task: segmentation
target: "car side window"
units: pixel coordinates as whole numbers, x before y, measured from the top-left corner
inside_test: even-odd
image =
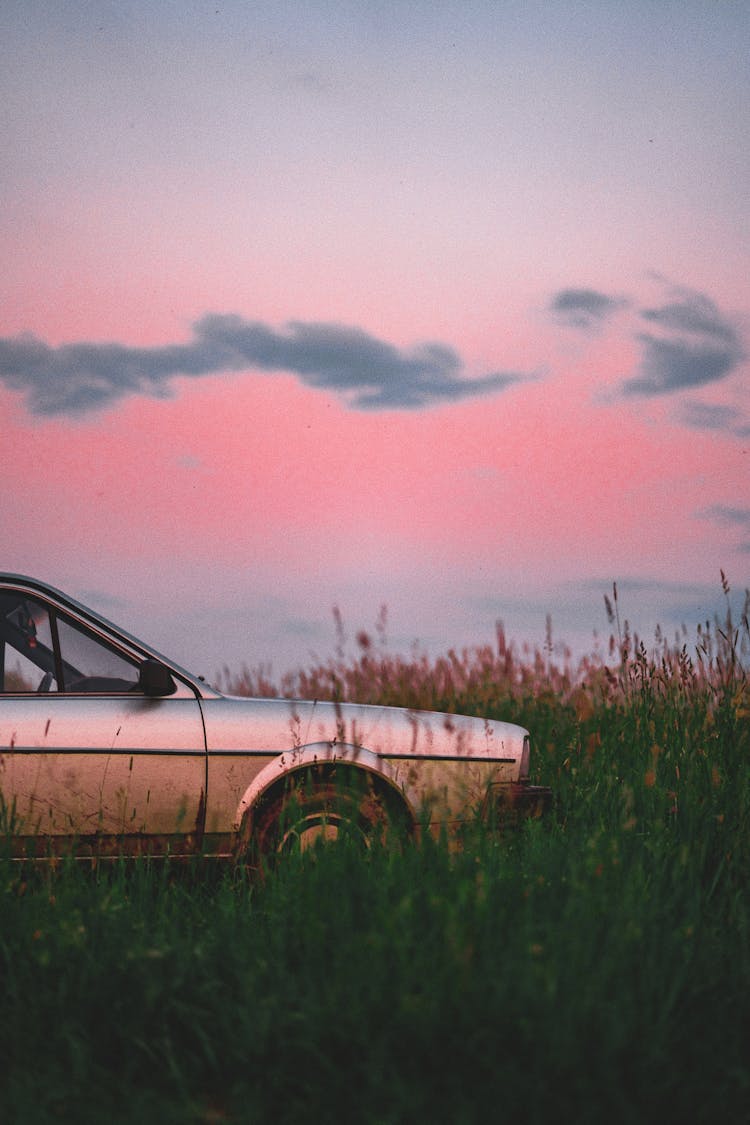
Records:
[[[34,599],[9,592],[0,592],[0,682],[3,693],[57,691],[56,664],[49,615],[45,606]]]
[[[55,692],[78,693],[112,693],[135,692],[139,690],[139,665],[42,602],[19,591],[0,591],[0,692],[5,694]]]
[[[137,665],[127,659],[65,618],[57,618],[57,628],[62,662],[65,692],[125,692],[137,690],[139,674]]]

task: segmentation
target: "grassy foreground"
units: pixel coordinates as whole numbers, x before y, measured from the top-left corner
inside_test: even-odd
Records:
[[[746,615],[741,625],[702,630],[692,651],[663,644],[649,654],[625,633],[613,646],[610,661],[593,660],[574,670],[556,666],[549,651],[521,658],[499,635],[497,644],[441,659],[402,661],[362,634],[357,658],[335,660],[281,685],[282,690],[484,713],[522,722],[533,734],[536,779],[555,787],[554,814],[501,839],[477,825],[457,852],[440,841],[362,856],[345,844],[288,860],[270,880],[254,884],[237,871],[154,866],[22,871],[0,860],[0,1120],[11,1122],[380,1122],[715,1121],[726,1114],[745,1119],[750,1101],[750,697],[743,657],[749,639]],[[230,687],[272,691],[244,671]]]

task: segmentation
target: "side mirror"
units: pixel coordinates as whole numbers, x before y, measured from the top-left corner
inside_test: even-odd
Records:
[[[176,684],[169,669],[161,662],[153,658],[148,658],[140,664],[138,687],[146,696],[154,698],[168,696],[176,692]]]

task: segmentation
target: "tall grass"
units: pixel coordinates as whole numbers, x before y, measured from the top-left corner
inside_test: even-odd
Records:
[[[360,636],[354,658],[341,647],[332,660],[275,685],[245,669],[230,679],[233,690],[341,698],[479,713],[517,720],[533,731],[536,777],[556,790],[553,814],[502,838],[477,824],[459,852],[429,838],[395,853],[376,847],[365,857],[345,844],[289,858],[265,884],[253,883],[242,871],[122,864],[85,870],[68,863],[45,873],[0,862],[0,1119],[11,1121],[299,1122],[513,1121],[712,1122],[726,1114],[746,1117],[750,1096],[750,907],[750,697],[747,678],[748,615],[702,628],[692,648],[658,640],[650,652],[621,624],[613,591],[613,640],[607,657],[556,665],[551,647],[521,655],[499,633],[495,644],[432,660],[391,656],[383,635]]]

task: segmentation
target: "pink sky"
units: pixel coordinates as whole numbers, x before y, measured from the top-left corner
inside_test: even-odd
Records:
[[[332,651],[334,603],[352,629],[369,626],[386,603],[392,647],[407,650],[415,640],[434,652],[491,639],[499,617],[515,640],[543,644],[547,613],[558,637],[585,652],[607,628],[602,597],[617,580],[625,613],[649,641],[656,625],[693,627],[722,608],[721,567],[741,602],[750,555],[747,196],[750,166],[746,127],[750,22],[743,7],[688,2],[664,16],[637,3],[595,6],[579,24],[575,6],[393,5],[390,20],[357,3],[275,4],[179,12],[133,4],[8,5],[4,17],[4,206],[0,221],[0,407],[5,427],[1,512],[3,569],[35,574],[80,597],[192,668],[212,676],[222,664],[271,662],[279,671]]]

